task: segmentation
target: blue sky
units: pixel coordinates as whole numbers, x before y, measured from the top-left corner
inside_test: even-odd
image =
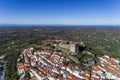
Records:
[[[60,24],[77,25],[120,25],[120,0],[0,0],[0,24]]]

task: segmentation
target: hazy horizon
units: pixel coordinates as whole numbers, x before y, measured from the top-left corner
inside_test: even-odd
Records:
[[[46,24],[44,25],[48,24],[51,25],[55,24],[64,25],[120,25],[120,0],[0,0],[0,24]]]

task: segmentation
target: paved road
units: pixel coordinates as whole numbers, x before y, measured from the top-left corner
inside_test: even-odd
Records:
[[[0,80],[4,80],[4,76],[5,72],[4,70],[3,73],[0,79]]]
[[[0,80],[4,80],[5,74],[5,63],[4,65],[4,69],[1,73],[3,74],[0,76]]]

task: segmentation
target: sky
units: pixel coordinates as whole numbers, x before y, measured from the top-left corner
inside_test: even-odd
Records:
[[[120,0],[0,0],[0,24],[58,24],[75,25],[120,25]]]

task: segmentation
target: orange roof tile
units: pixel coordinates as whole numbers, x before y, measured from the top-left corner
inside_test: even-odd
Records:
[[[20,68],[23,68],[24,66],[23,62],[22,64],[18,64],[19,69]]]
[[[24,71],[26,71],[30,70],[30,67],[24,67]]]

